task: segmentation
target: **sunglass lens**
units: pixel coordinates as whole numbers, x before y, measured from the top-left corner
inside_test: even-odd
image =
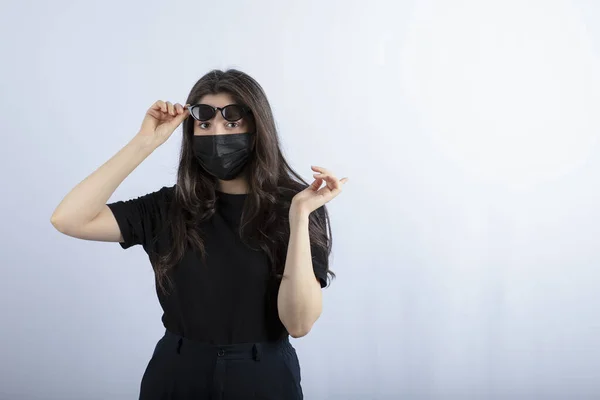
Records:
[[[223,108],[223,115],[226,120],[231,121],[236,121],[242,118],[243,116],[243,110],[241,106],[235,104],[231,104]]]
[[[200,104],[193,107],[192,112],[193,117],[201,121],[207,121],[211,119],[214,115],[215,114],[215,110],[211,107],[207,105]]]

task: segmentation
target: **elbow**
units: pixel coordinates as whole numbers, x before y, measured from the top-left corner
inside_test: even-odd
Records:
[[[290,336],[296,339],[305,336],[311,331],[313,324],[311,323],[305,323],[303,324],[296,324],[292,326],[286,326],[286,328]]]
[[[314,312],[316,313],[309,317],[299,319],[294,321],[290,321],[289,319],[284,322],[284,319],[281,319],[286,329],[291,337],[296,338],[300,338],[307,335],[311,330],[315,322],[319,319],[321,313],[321,309],[319,306],[319,310]]]
[[[296,307],[285,307],[284,303],[278,303],[279,313],[279,319],[291,337],[296,338],[300,338],[307,335],[311,330],[313,326],[320,317],[322,310],[321,301],[317,303],[313,303],[299,309]]]
[[[50,217],[50,222],[55,229],[61,232],[63,232],[63,226],[61,222],[57,216],[55,215],[57,214],[52,214],[51,219]]]
[[[55,214],[53,214],[50,219],[50,222],[55,229],[60,232],[64,234],[69,235],[69,229],[67,224],[64,219],[59,217]]]
[[[296,338],[294,339],[300,338],[305,336],[310,332],[311,328],[307,328],[301,327],[300,328],[288,329],[288,331],[291,337]]]
[[[64,220],[60,218],[53,214],[50,218],[50,222],[54,228],[55,229],[61,233],[63,233],[66,235],[68,235],[69,228],[68,227]]]

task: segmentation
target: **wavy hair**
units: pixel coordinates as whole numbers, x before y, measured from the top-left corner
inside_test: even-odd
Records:
[[[244,243],[255,249],[260,248],[268,257],[272,281],[277,284],[281,282],[290,233],[288,212],[293,196],[308,187],[308,183],[292,169],[283,156],[273,114],[265,92],[255,79],[238,70],[230,69],[225,71],[213,70],[199,79],[191,90],[186,100],[186,104],[196,104],[207,94],[228,93],[236,102],[250,107],[256,130],[254,148],[243,172],[249,181],[249,192],[243,210],[238,232]],[[183,123],[183,136],[174,196],[171,206],[172,217],[171,224],[172,245],[165,254],[154,254],[151,259],[159,286],[164,291],[164,281],[172,283],[168,273],[182,258],[188,246],[199,251],[204,260],[206,255],[202,234],[198,227],[201,222],[210,218],[215,212],[217,180],[200,166],[193,153],[194,120],[190,115]],[[329,285],[335,274],[329,268],[329,258],[332,244],[330,223],[328,213],[324,205],[309,215],[309,232],[312,256],[326,263]]]

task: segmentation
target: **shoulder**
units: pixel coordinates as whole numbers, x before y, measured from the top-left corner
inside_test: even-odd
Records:
[[[173,200],[175,197],[176,189],[176,185],[172,185],[170,186],[164,186],[155,192],[158,201],[164,202],[166,204],[170,204]]]
[[[126,219],[132,220],[141,219],[147,219],[155,217],[164,218],[167,214],[175,194],[175,185],[171,186],[164,186],[154,191],[126,200],[121,200],[106,204],[113,212],[118,221]]]
[[[109,203],[109,205],[116,204],[120,205],[127,204],[148,204],[166,202],[173,198],[175,189],[175,185],[171,186],[164,186],[151,192],[126,199],[116,201],[113,203]]]
[[[174,196],[175,186],[164,186],[154,191],[128,200],[116,201],[107,205],[112,212],[119,226],[123,239],[120,246],[127,248],[136,244],[142,244],[147,250],[152,246],[157,235],[162,232],[170,216],[170,205]]]
[[[176,190],[176,185],[173,185],[169,186],[163,186],[159,189],[154,192],[153,193],[159,198],[164,198],[165,200],[169,200],[173,198]]]
[[[138,199],[149,204],[159,207],[166,206],[170,204],[173,200],[175,196],[176,184],[171,186],[164,186],[154,191],[139,197]]]
[[[148,204],[149,208],[153,210],[156,215],[157,216],[162,219],[167,219],[171,216],[170,211],[174,202],[175,197],[176,193],[176,184],[171,186],[164,186],[160,188],[155,191],[148,194],[150,198]]]

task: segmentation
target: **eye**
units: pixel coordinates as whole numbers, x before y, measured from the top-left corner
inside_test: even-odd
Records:
[[[204,125],[208,125],[210,123],[206,122],[201,122],[200,121],[199,126],[201,129],[205,129],[206,128],[202,126]]]
[[[239,125],[238,123],[234,122],[230,122],[226,125],[228,125],[228,127],[233,128],[240,126]],[[232,125],[234,126],[231,126]]]

